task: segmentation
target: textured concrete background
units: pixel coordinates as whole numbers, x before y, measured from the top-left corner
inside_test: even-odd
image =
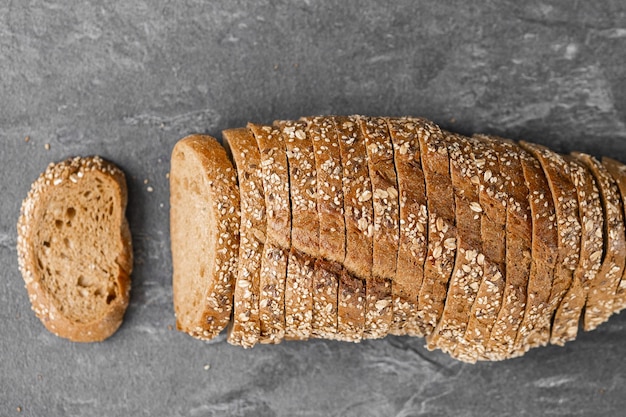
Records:
[[[174,331],[168,227],[168,158],[175,141],[192,131],[219,135],[220,130],[245,124],[322,113],[425,116],[463,134],[479,131],[542,142],[560,151],[580,150],[626,159],[626,4],[622,1],[585,2],[557,1],[498,2],[438,1],[342,1],[333,6],[320,1],[149,1],[54,2],[35,0],[26,2],[0,2],[0,269],[0,415],[47,416],[295,416],[527,416],[546,415],[623,416],[626,411],[626,313],[612,318],[606,325],[566,346],[537,349],[522,358],[501,363],[465,365],[423,348],[423,340],[397,337],[355,345],[321,341],[295,342],[245,351],[225,344],[223,336],[208,345]],[[22,198],[47,163],[73,155],[99,154],[118,163],[127,172],[130,194],[129,218],[134,240],[136,261],[131,304],[123,326],[115,336],[101,344],[73,344],[50,335],[32,314],[16,261],[16,223]]]

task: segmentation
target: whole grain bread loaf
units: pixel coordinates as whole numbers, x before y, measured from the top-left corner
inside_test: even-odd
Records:
[[[220,195],[200,187],[200,201],[192,200],[194,186],[186,185],[184,196],[173,182],[172,223],[199,228],[196,241],[222,235],[215,221],[202,223],[199,215],[189,215],[192,204],[210,212],[215,199],[222,203],[214,218],[230,214],[231,242],[219,251],[208,244],[191,250],[181,239],[173,238],[177,315],[181,310],[193,318],[191,326],[180,326],[198,338],[213,337],[221,329],[212,322],[224,323],[234,302],[236,310],[232,320],[241,335],[228,341],[240,345],[320,338],[356,342],[389,334],[425,336],[430,348],[438,348],[463,361],[501,360],[523,354],[533,347],[572,341],[582,318],[586,331],[598,326],[625,305],[626,235],[624,201],[626,171],[620,163],[605,159],[604,165],[588,155],[561,156],[539,145],[483,135],[468,137],[444,131],[434,123],[418,118],[376,118],[360,116],[315,116],[268,126],[253,124],[236,132],[257,139],[249,142],[258,158],[236,156],[240,185],[234,184],[235,176],[215,141],[208,141],[206,164],[188,163],[180,165],[173,178],[204,178],[225,187]],[[237,219],[249,225],[266,224],[266,234],[259,230],[254,261],[233,246],[241,229],[242,247],[249,244],[249,231]],[[210,274],[200,281],[192,276],[195,269],[212,261],[229,266],[228,283]],[[203,298],[179,298],[179,287],[201,294],[208,288],[219,289],[221,305],[202,303]],[[243,200],[260,206],[248,212],[223,212],[224,207],[239,207],[239,189]],[[182,278],[180,265],[183,254],[190,274]],[[237,266],[248,271],[245,280],[233,273]],[[201,326],[203,317],[212,317],[211,331]],[[174,151],[185,148],[186,139]],[[231,142],[232,130],[224,135]]]

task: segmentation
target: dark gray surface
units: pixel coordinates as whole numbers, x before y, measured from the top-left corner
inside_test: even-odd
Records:
[[[167,174],[169,153],[177,139],[193,131],[219,135],[220,129],[312,114],[422,115],[462,133],[481,131],[540,142],[562,151],[579,150],[626,159],[626,5],[623,1],[437,2],[338,2],[333,8],[314,0],[291,4],[275,1],[167,2],[50,2],[37,0],[29,2],[0,2],[0,264],[4,278],[0,290],[0,415],[49,416],[222,416],[501,416],[572,415],[623,416],[626,412],[626,314],[622,314],[563,348],[551,347],[535,350],[522,358],[501,363],[465,365],[423,348],[423,340],[394,337],[358,345],[316,341],[244,350],[227,345],[223,337],[207,345],[175,331],[171,297]],[[22,198],[47,163],[73,155],[99,154],[118,163],[127,172],[130,194],[129,218],[134,240],[136,260],[131,304],[119,333],[102,344],[73,344],[50,335],[33,315],[16,262],[16,223]]]

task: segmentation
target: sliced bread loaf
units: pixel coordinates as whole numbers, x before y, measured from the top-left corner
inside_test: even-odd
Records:
[[[125,178],[121,170],[98,157],[76,158],[56,164],[50,164],[46,170],[34,183],[22,206],[17,228],[18,236],[17,246],[19,266],[24,279],[33,310],[48,330],[57,335],[78,342],[92,342],[104,340],[114,333],[121,324],[129,301],[130,277],[133,262],[130,232],[125,216],[127,193]]]

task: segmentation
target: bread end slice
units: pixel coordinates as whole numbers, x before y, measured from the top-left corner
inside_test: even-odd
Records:
[[[100,342],[112,335],[120,326],[129,301],[130,277],[133,262],[131,236],[125,214],[127,202],[127,190],[124,174],[113,164],[94,156],[73,158],[49,166],[34,183],[22,206],[17,228],[18,238],[17,245],[18,261],[33,309],[46,328],[58,336],[77,342]]]
[[[239,245],[240,200],[235,171],[223,147],[212,136],[192,135],[180,140],[172,150],[170,177],[170,221],[173,270],[173,294],[177,328],[196,338],[204,340],[211,339],[221,332],[229,322],[233,301],[233,291],[236,274]]]

